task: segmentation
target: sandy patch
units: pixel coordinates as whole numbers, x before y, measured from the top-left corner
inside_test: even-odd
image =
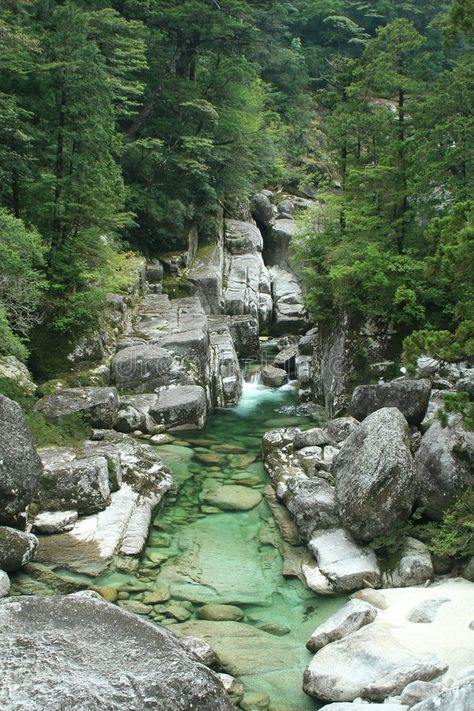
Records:
[[[420,587],[385,589],[379,591],[384,595],[389,606],[385,611],[380,610],[374,625],[384,622],[391,624],[395,638],[402,644],[415,653],[433,653],[450,666],[444,680],[450,682],[462,668],[474,664],[474,631],[468,627],[474,619],[474,584],[462,578],[450,578],[434,583],[426,588]],[[408,622],[407,617],[411,609],[420,603],[438,598],[449,598],[450,602],[443,603],[437,612],[434,622],[425,624]]]

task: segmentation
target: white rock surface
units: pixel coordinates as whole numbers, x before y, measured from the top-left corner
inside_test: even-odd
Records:
[[[392,626],[393,634],[400,643],[414,652],[419,654],[436,652],[443,661],[449,665],[448,681],[454,678],[465,667],[473,663],[474,655],[474,632],[468,628],[473,616],[474,602],[474,584],[461,578],[450,578],[428,587],[416,587],[381,590],[388,604],[387,609],[380,612],[375,625],[384,620]],[[410,623],[407,619],[408,612],[416,605],[436,597],[445,597],[451,600],[441,606],[433,623],[423,625],[421,632],[419,624]]]
[[[37,515],[34,520],[33,525],[33,529],[39,533],[44,534],[49,534],[62,533],[71,530],[78,518],[78,511],[55,511],[53,512],[44,512]]]
[[[359,697],[382,702],[386,697],[400,693],[411,682],[419,679],[430,680],[437,677],[447,669],[447,664],[443,663],[433,655],[424,655],[416,654],[401,645],[394,636],[390,625],[382,623],[369,625],[352,634],[321,649],[315,656],[304,674],[303,687],[308,694],[324,701],[352,701]]]
[[[9,577],[6,572],[0,570],[0,598],[5,597],[7,596],[10,590],[10,581]]]
[[[374,621],[377,615],[377,610],[371,605],[358,599],[353,599],[329,618],[322,624],[318,626],[311,636],[306,645],[309,650],[315,652],[330,643],[345,637]]]
[[[474,657],[473,631],[469,627],[472,617],[474,598],[474,584],[461,578],[454,578],[426,587],[387,589],[375,592],[386,599],[387,609],[380,609],[374,622],[339,642],[334,642],[318,652],[313,660],[324,658],[326,677],[321,676],[316,661],[313,667],[317,680],[331,679],[327,688],[352,687],[354,693],[353,700],[359,697],[381,699],[404,691],[411,681],[427,679],[425,675],[415,675],[400,688],[393,688],[393,682],[402,680],[388,674],[389,669],[382,667],[379,676],[372,684],[372,688],[356,688],[358,679],[363,681],[364,655],[350,648],[349,641],[358,635],[372,639],[368,645],[370,661],[370,674],[380,663],[378,644],[393,650],[395,662],[399,663],[405,655],[413,655],[417,658],[431,656],[434,652],[442,664],[449,668],[444,676],[436,679],[437,685],[448,688],[463,685],[461,689],[455,692],[442,691],[436,705],[416,706],[416,711],[469,711],[473,707],[466,704],[472,693],[472,673],[465,667],[472,665]],[[451,599],[440,607],[433,622],[424,625],[420,634],[420,625],[407,620],[408,613],[416,605],[421,605],[436,597]],[[404,670],[412,673],[415,667],[411,661]],[[342,655],[332,653],[342,648]],[[346,654],[347,664],[344,668],[343,658]]]
[[[314,532],[308,546],[315,557],[321,571],[331,582],[335,590],[339,592],[350,592],[368,585],[379,586],[381,579],[376,557],[373,551],[369,548],[364,548],[357,544],[343,528],[334,528]]]
[[[67,533],[47,536],[41,539],[41,544],[36,558],[37,562],[53,562],[57,565],[68,568],[80,573],[93,574],[97,575],[104,571],[114,555],[118,551],[140,494],[133,491],[130,486],[124,485],[119,491],[112,494],[110,506],[96,515],[83,517],[78,520],[71,531]]]
[[[313,566],[303,565],[302,570],[307,586],[316,593],[323,595],[335,595],[337,594],[327,578],[320,571],[316,564]]]

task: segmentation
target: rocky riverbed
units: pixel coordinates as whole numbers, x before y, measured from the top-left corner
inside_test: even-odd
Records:
[[[439,521],[459,495],[473,486],[474,438],[456,415],[443,427],[434,419],[446,392],[461,389],[472,394],[473,369],[420,359],[415,379],[404,377],[349,389],[354,342],[372,356],[383,352],[385,336],[367,325],[350,337],[343,322],[328,336],[308,324],[298,280],[289,267],[290,238],[299,231],[292,214],[316,204],[289,196],[277,205],[268,190],[254,200],[255,221],[229,220],[215,243],[149,264],[141,275],[142,295],[132,314],[112,296],[109,302],[120,316],[112,339],[98,334],[71,353],[72,374],[44,386],[34,411],[52,426],[78,416],[90,429],[89,439],[67,446],[36,449],[18,404],[0,395],[0,584],[3,664],[15,663],[0,693],[1,707],[14,711],[34,692],[17,681],[27,673],[39,690],[31,710],[80,708],[155,709],[170,711],[183,708],[294,711],[361,709],[368,703],[389,711],[468,711],[474,704],[473,561],[466,555],[459,564],[433,557],[410,516],[418,506],[428,521]],[[33,396],[36,388],[25,368],[6,358],[1,371]],[[51,641],[60,639],[50,676],[42,671]],[[107,655],[99,661],[101,638],[122,661],[117,671]],[[137,664],[141,638],[159,663]],[[96,350],[101,361],[86,373],[78,369]],[[382,360],[372,372],[387,373],[394,364]],[[400,544],[388,555],[386,543],[400,536]],[[74,631],[86,625],[87,633],[79,641]],[[177,283],[188,292],[172,298]],[[28,627],[31,639],[23,644]]]

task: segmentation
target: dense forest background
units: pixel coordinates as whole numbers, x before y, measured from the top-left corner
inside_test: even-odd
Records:
[[[265,185],[292,191],[313,187],[324,209],[316,230],[310,219],[298,255],[308,290],[308,304],[315,319],[330,321],[344,313],[363,319],[389,318],[406,335],[405,350],[408,361],[421,349],[455,360],[474,355],[473,160],[474,63],[472,49],[473,1],[381,0],[172,0],[1,0],[0,13],[0,352],[27,359],[43,326],[67,342],[95,327],[109,290],[125,288],[134,262],[133,251],[149,255],[180,248],[188,227],[195,223],[203,240],[214,235],[220,208],[231,214],[234,206]]]

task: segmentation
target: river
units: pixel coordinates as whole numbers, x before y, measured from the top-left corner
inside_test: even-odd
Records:
[[[260,455],[262,435],[271,428],[295,425],[305,428],[316,423],[305,406],[300,404],[291,384],[278,389],[267,388],[257,382],[245,382],[239,406],[211,413],[203,432],[178,432],[170,442],[156,448],[173,473],[176,486],[157,513],[151,527],[145,550],[136,570],[116,570],[92,582],[94,587],[106,586],[119,591],[120,604],[127,610],[146,602],[149,618],[167,627],[180,636],[196,636],[206,639],[216,651],[226,671],[241,680],[246,691],[269,696],[272,711],[314,711],[321,706],[302,691],[302,674],[312,656],[304,647],[313,630],[345,602],[346,598],[326,598],[313,593],[295,576],[282,575],[284,566],[297,570],[308,553],[303,546],[295,547],[284,541],[263,493],[269,482]],[[200,607],[212,604],[238,607],[232,620],[201,620]]]

